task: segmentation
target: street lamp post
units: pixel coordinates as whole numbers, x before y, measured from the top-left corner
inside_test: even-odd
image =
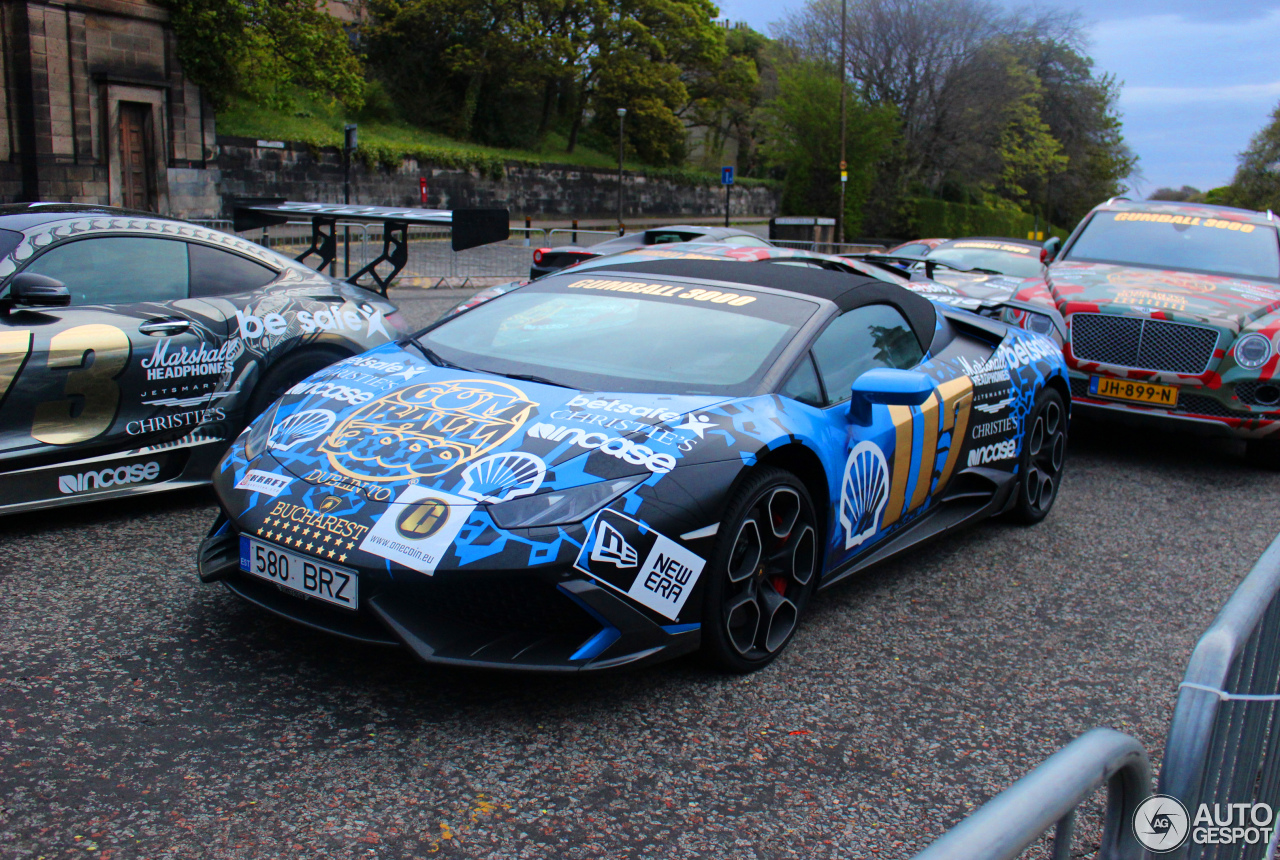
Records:
[[[845,195],[847,180],[846,139],[846,40],[847,14],[847,0],[841,0],[840,73],[840,181],[839,208],[836,220],[836,242],[840,243],[844,241]]]
[[[624,126],[627,109],[621,107],[616,110],[619,121],[618,177],[617,198],[617,219],[619,227],[619,234],[622,235],[624,231],[623,218],[623,171],[624,149]]]
[[[344,205],[350,205],[350,168],[351,158],[358,146],[358,128],[356,124],[346,124],[344,128]],[[349,277],[351,273],[350,258],[350,226],[344,228],[344,277]],[[331,266],[331,275],[333,267]]]

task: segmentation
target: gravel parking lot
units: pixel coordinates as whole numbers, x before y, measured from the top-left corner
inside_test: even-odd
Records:
[[[566,679],[449,671],[422,666],[401,652],[349,645],[275,619],[196,579],[193,555],[215,513],[210,492],[190,492],[0,519],[0,855],[7,858],[366,857],[907,857],[1062,744],[1094,725],[1116,726],[1158,754],[1187,656],[1199,633],[1279,528],[1280,477],[1246,468],[1235,443],[1172,438],[1078,422],[1062,497],[1046,523],[1028,529],[994,522],[932,545],[819,597],[789,652],[764,672],[742,678],[709,673],[691,659],[629,674]],[[468,293],[400,290],[394,297],[413,321],[427,321]]]

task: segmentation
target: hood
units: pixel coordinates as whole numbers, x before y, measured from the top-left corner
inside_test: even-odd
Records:
[[[724,397],[591,392],[432,365],[412,348],[392,344],[337,363],[290,389],[278,404],[266,443],[267,453],[285,470],[309,483],[357,490],[374,501],[390,501],[412,484],[475,500],[498,501],[544,489],[565,488],[604,479],[651,473],[658,476],[697,456],[700,440],[723,418],[699,412],[724,401]]]
[[[1265,281],[1134,267],[1066,261],[1050,265],[1048,282],[1053,298],[1064,317],[1071,313],[1107,310],[1113,313],[1149,314],[1156,318],[1205,322],[1238,332],[1252,322],[1280,308],[1280,286]]]

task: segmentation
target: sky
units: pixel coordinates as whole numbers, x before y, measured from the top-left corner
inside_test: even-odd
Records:
[[[1086,22],[1095,71],[1113,74],[1123,85],[1119,104],[1126,140],[1140,158],[1135,191],[1144,196],[1159,188],[1189,185],[1205,190],[1230,183],[1238,156],[1280,101],[1280,0],[1063,0],[1051,3],[1040,0],[1035,6],[1079,12]],[[803,0],[717,0],[723,18],[747,22],[756,30],[772,35],[771,24],[789,12],[803,8]],[[1013,10],[1033,4],[1006,0],[1001,4]]]

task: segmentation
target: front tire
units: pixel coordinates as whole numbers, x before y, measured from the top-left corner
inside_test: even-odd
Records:
[[[820,554],[820,538],[814,506],[806,488],[794,474],[772,467],[763,467],[748,478],[728,508],[712,555],[703,611],[703,649],[708,662],[720,669],[738,673],[754,671],[771,663],[789,643],[816,584]]]
[[[247,424],[261,414],[290,388],[313,374],[346,357],[347,353],[341,353],[335,350],[311,348],[288,354],[279,359],[269,368],[255,388],[245,416]]]
[[[1028,430],[1023,440],[1022,453],[1019,459],[1019,471],[1022,476],[1018,482],[1016,503],[1009,513],[1009,518],[1015,522],[1030,525],[1042,521],[1048,514],[1056,500],[1065,464],[1067,433],[1067,414],[1061,393],[1047,387],[1038,396],[1027,423]]]

